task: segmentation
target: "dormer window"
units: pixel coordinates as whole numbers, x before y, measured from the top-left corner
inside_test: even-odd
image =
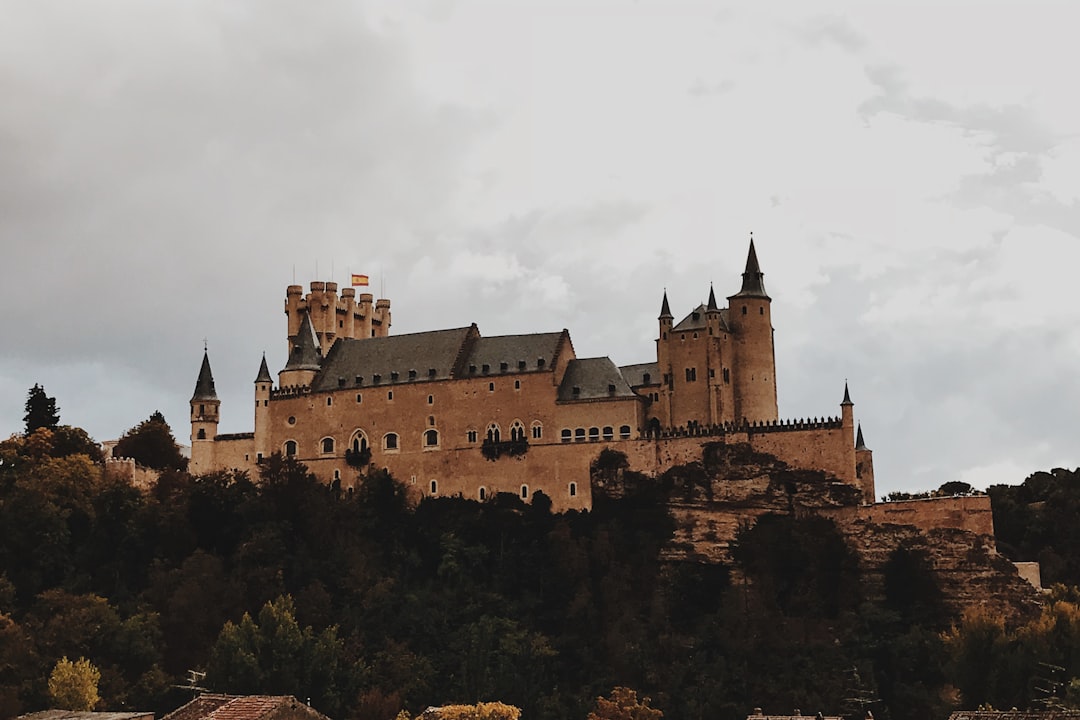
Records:
[[[538,368],[542,368],[544,367],[546,363],[545,359],[541,357],[537,359],[537,366]]]
[[[518,369],[522,371],[526,369],[527,364],[525,360],[519,360],[518,363]]]
[[[417,376],[417,371],[414,369],[410,369],[408,372],[408,379],[410,380],[414,380]]]
[[[490,372],[490,365],[488,364],[483,364],[482,367],[482,373],[487,374]]]
[[[356,376],[355,377],[355,385],[359,386],[363,384],[363,377],[362,375],[358,375]]]
[[[391,374],[391,380],[392,382],[396,382],[399,378],[399,372],[397,371],[392,371]]]
[[[468,370],[470,374],[475,374],[477,369],[475,364],[470,364]]]
[[[572,393],[575,397],[580,395],[581,389],[579,386],[573,386],[572,389]]]
[[[650,384],[651,382],[651,374],[649,373],[644,373],[643,378],[643,384]]]
[[[339,377],[337,381],[338,383],[338,387],[345,387],[347,380],[345,377]]]
[[[381,374],[377,373],[373,375],[373,383],[378,384],[381,382]]]
[[[437,374],[437,372],[436,368],[429,368],[428,371],[428,377],[431,378],[435,378]]]
[[[615,384],[609,384],[608,387],[608,393],[613,395],[615,393],[616,389],[616,388]]]
[[[500,363],[500,371],[505,373],[508,369],[508,363],[504,361]]]

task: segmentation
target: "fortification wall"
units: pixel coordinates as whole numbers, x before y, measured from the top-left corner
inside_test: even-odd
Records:
[[[245,470],[254,474],[256,466],[255,443],[253,433],[243,433],[235,435],[218,435],[214,441],[214,461],[215,469],[228,470]]]
[[[107,457],[105,462],[104,473],[106,477],[125,481],[141,491],[145,492],[157,483],[160,473],[156,470],[140,466],[132,458],[117,458]]]
[[[944,497],[888,502],[829,510],[828,514],[841,524],[859,522],[881,525],[905,525],[914,527],[924,532],[944,528],[962,530],[976,534],[993,536],[994,530],[990,497],[985,495],[972,496]]]

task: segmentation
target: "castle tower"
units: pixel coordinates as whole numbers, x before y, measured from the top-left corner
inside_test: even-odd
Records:
[[[721,338],[724,331],[722,312],[718,306],[714,290],[710,282],[710,290],[705,313],[707,333],[709,340],[707,346],[705,379],[708,385],[708,423],[719,423],[725,420],[724,414],[725,406],[723,394],[723,363]]]
[[[674,322],[674,318],[671,312],[668,297],[665,289],[663,295],[661,311],[658,317],[659,331],[657,342],[657,365],[662,379],[658,402],[652,405],[649,412],[650,420],[655,419],[661,427],[670,427],[672,376],[670,346],[670,338]]]
[[[765,291],[762,272],[757,259],[754,243],[751,239],[741,291],[729,297],[729,323],[733,336],[733,398],[735,419],[752,421],[777,420],[778,414],[773,329],[771,323],[771,299]]]
[[[190,401],[191,441],[191,454],[190,471],[194,474],[213,470],[213,443],[218,430],[220,401],[216,394],[213,377],[207,353],[204,349],[204,355],[194,393]]]
[[[291,350],[287,364],[279,373],[279,387],[283,388],[295,386],[300,387],[309,386],[321,368],[322,354],[320,345],[309,313],[304,313],[296,336],[291,345]]]
[[[854,403],[852,402],[847,382],[845,380],[844,395],[841,404],[841,426],[843,434],[843,451],[844,455],[843,468],[850,468],[850,473],[845,480],[861,487],[858,477],[857,464],[857,456],[854,439],[855,430],[853,416]],[[873,502],[873,493],[871,493],[868,500],[864,490],[864,502]]]
[[[270,416],[269,401],[273,383],[264,354],[260,366],[258,374],[255,380],[255,397],[254,434],[256,458],[257,462],[270,455],[269,445],[270,435]]]
[[[387,337],[391,326],[390,299],[382,298],[376,301],[373,321],[373,337]]]
[[[872,504],[875,500],[876,494],[873,463],[873,453],[865,444],[860,422],[858,426],[855,447],[856,469],[856,476],[863,491],[864,502]]]

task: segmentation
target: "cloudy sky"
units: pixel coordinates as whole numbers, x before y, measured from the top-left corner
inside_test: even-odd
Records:
[[[1080,248],[1080,103],[1076,90],[1078,6],[1073,2],[601,2],[413,2],[146,0],[0,0],[0,283],[0,436],[20,431],[27,389],[38,381],[58,400],[63,422],[84,427],[98,440],[113,438],[159,408],[186,441],[188,405],[206,339],[222,402],[222,433],[251,430],[253,381],[263,351],[275,373],[285,361],[284,286],[363,272],[392,299],[395,334],[478,323],[484,335],[569,329],[579,357],[608,355],[621,364],[652,360],[662,289],[679,317],[707,297],[710,281],[721,296],[736,292],[752,231],[773,303],[781,416],[836,415],[846,378],[876,463],[879,491],[931,489],[948,480],[1019,482],[1033,470],[1080,466],[1080,316],[1076,277]]]

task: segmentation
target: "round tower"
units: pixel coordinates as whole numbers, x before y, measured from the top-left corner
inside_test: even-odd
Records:
[[[729,323],[733,338],[733,358],[732,369],[734,412],[735,419],[753,421],[776,420],[778,416],[773,329],[771,322],[771,299],[765,291],[762,273],[757,258],[752,237],[740,292],[729,297]]]
[[[213,444],[217,431],[219,420],[220,401],[217,397],[207,352],[204,348],[204,355],[194,393],[190,401],[191,441],[191,454],[190,471],[194,474],[213,470]]]
[[[273,383],[264,353],[255,383],[254,437],[255,443],[256,463],[270,455],[269,445],[270,437],[270,418],[269,401]]]
[[[659,395],[660,401],[651,405],[648,414],[650,420],[656,419],[663,428],[671,425],[671,399],[672,373],[670,344],[674,318],[671,312],[667,294],[665,289],[663,295],[661,311],[658,318],[659,328],[659,333],[657,341],[657,367],[660,377],[661,386]]]
[[[860,422],[857,428],[857,433],[855,446],[856,476],[862,489],[864,502],[870,504],[875,502],[876,493],[873,463],[873,453],[865,444]]]

